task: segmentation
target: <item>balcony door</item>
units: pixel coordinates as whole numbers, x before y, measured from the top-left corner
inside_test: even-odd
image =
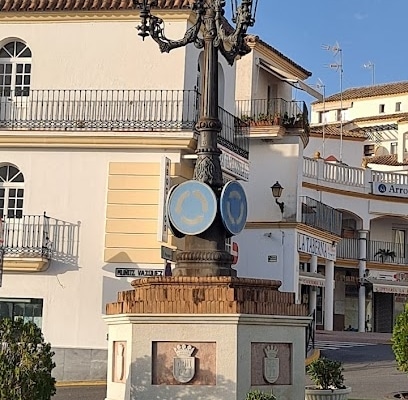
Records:
[[[23,218],[24,183],[24,176],[18,168],[10,164],[0,166],[0,214],[3,218],[4,225],[3,229],[4,241],[4,246],[7,248],[13,248],[24,239]]]
[[[20,41],[13,41],[4,45],[0,50],[0,121],[8,122],[18,120],[25,119],[25,115],[27,103],[27,99],[29,95],[31,79],[31,52],[27,45]]]

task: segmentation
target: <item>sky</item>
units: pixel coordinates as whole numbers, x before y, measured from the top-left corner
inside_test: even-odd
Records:
[[[248,32],[256,35],[313,74],[306,82],[313,86],[317,84],[319,78],[325,87],[326,96],[340,91],[340,74],[338,70],[329,67],[330,64],[340,64],[340,58],[331,51],[322,49],[322,45],[335,46],[337,42],[342,50],[343,77],[342,82],[343,90],[351,87],[368,86],[372,84],[373,72],[376,84],[408,80],[408,32],[407,28],[408,0],[291,0],[287,1],[259,0],[255,26]],[[293,97],[307,101],[300,92]],[[364,64],[375,64],[370,68],[364,68]],[[315,100],[309,96],[309,102]]]

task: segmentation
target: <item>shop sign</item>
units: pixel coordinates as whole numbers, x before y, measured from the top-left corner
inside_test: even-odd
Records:
[[[298,251],[304,253],[318,256],[329,260],[336,261],[336,246],[331,243],[316,238],[302,233],[298,233]]]
[[[392,196],[397,197],[408,198],[408,185],[396,184],[377,182],[372,182],[372,194],[386,196]]]
[[[220,161],[221,167],[223,172],[232,177],[238,180],[249,181],[249,161],[246,159],[236,154],[230,150],[218,144],[218,148],[223,151],[220,157]]]
[[[300,274],[299,279],[299,283],[301,283],[303,285],[319,287],[324,287],[325,285],[325,281],[322,279],[310,277],[302,276]]]
[[[397,286],[378,284],[374,284],[373,286],[373,290],[374,292],[383,293],[390,293],[402,295],[408,295],[408,286]]]
[[[168,242],[168,235],[169,231],[166,200],[170,189],[171,181],[171,161],[168,157],[163,156],[161,160],[160,173],[159,199],[158,214],[158,223],[157,240],[160,242]]]

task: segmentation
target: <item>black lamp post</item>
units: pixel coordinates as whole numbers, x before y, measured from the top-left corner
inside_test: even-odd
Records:
[[[163,20],[151,14],[151,9],[161,4],[159,0],[134,0],[134,5],[141,9],[141,23],[137,28],[142,39],[150,35],[158,44],[161,52],[169,52],[174,49],[192,43],[198,48],[204,48],[203,86],[201,96],[200,116],[196,126],[199,136],[197,148],[197,160],[194,171],[194,179],[209,185],[219,199],[223,184],[220,156],[221,152],[217,145],[217,137],[223,127],[218,117],[218,50],[231,66],[237,57],[247,54],[250,50],[245,41],[247,29],[254,24],[258,0],[241,0],[240,4],[235,0],[230,0],[233,14],[232,19],[236,26],[232,32],[225,27],[226,23],[224,17],[225,0],[195,0],[191,7],[196,14],[196,23],[187,30],[183,38],[179,40],[170,40],[164,35]],[[185,243],[186,250],[177,254],[174,275],[179,276],[231,276],[236,275],[236,271],[231,268],[232,257],[225,249],[225,242],[227,235],[218,212],[214,222],[204,233],[192,236],[186,236]]]

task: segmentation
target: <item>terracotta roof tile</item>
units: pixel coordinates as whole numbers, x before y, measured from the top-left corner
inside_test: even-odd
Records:
[[[405,159],[402,163],[397,161],[397,155],[389,154],[391,155],[381,155],[369,157],[364,158],[368,163],[380,165],[397,166],[401,166],[408,165],[407,159],[406,161]]]
[[[338,123],[334,124],[329,124],[324,126],[325,136],[336,136],[341,137],[341,132],[340,127]],[[343,126],[343,137],[353,138],[357,138],[366,139],[367,135],[364,132],[345,129]],[[323,125],[314,125],[310,127],[310,135],[323,135]]]
[[[66,11],[115,10],[134,9],[133,0],[0,0],[0,12],[28,12],[51,11]],[[154,8],[172,9],[170,8],[179,9],[186,8],[195,3],[195,0],[158,0],[158,5]]]
[[[399,121],[406,120],[408,117],[408,113],[396,113],[392,114],[385,114],[366,117],[365,117],[356,118],[350,122],[357,122],[355,123],[363,122],[367,122],[381,120],[390,120]]]
[[[408,93],[408,81],[401,81],[403,82],[398,82],[375,85],[360,87],[351,88],[347,89],[342,92],[342,100],[350,100],[371,97],[382,97],[391,95],[402,94]],[[341,93],[336,93],[332,95],[327,97],[326,97],[325,101],[328,102],[340,101],[341,97]],[[312,104],[317,104],[322,103],[318,101]]]

